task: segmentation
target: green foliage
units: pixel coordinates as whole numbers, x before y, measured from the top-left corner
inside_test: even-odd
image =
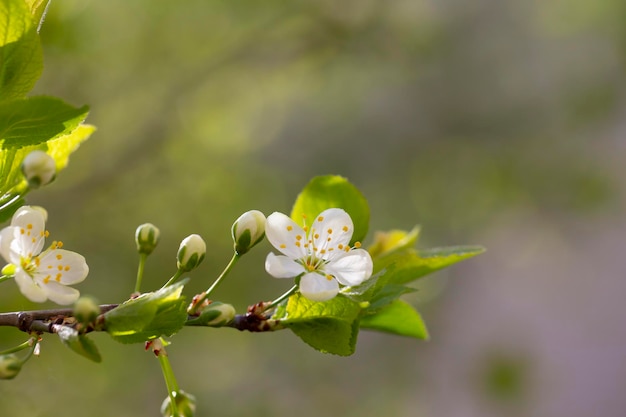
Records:
[[[420,339],[428,339],[428,332],[420,314],[410,305],[403,301],[396,299],[384,308],[373,315],[364,316],[360,322],[361,328],[376,330]]]
[[[358,318],[361,308],[357,303],[345,297],[337,297],[324,302],[316,302],[309,300],[300,294],[296,294],[289,298],[285,309],[280,317],[274,317],[281,320],[281,324],[289,328],[305,342],[314,348],[322,352],[346,356],[353,354],[358,333]]]
[[[315,177],[310,181],[298,196],[291,212],[291,217],[296,223],[302,224],[303,215],[307,219],[308,223],[312,223],[313,219],[324,210],[331,208],[343,208],[351,217],[354,224],[354,233],[352,237],[351,244],[357,241],[362,241],[367,234],[370,214],[369,207],[366,200],[359,190],[345,178],[338,176],[329,175]]]
[[[456,247],[437,248],[418,251],[411,248],[391,253],[380,257],[374,260],[374,272],[380,271],[393,265],[394,267],[391,274],[386,279],[387,283],[400,284],[405,284],[441,269],[461,261],[475,256],[484,252],[485,248],[478,246],[454,246]]]
[[[56,331],[63,344],[75,352],[88,359],[98,363],[102,360],[101,356],[95,344],[84,335],[78,333],[78,331],[70,327],[62,326]]]
[[[43,57],[36,24],[26,3],[22,0],[3,0],[0,4],[0,19],[3,23],[0,27],[0,101],[4,101],[22,98],[31,90],[41,74],[43,67]]]
[[[28,153],[36,149],[44,150],[55,159],[57,171],[66,167],[69,155],[96,130],[91,126],[82,124],[89,112],[86,106],[76,108],[65,103],[58,98],[46,97],[25,97],[40,77],[43,66],[42,53],[37,27],[42,18],[48,2],[44,0],[5,0],[0,3],[0,19],[3,23],[0,27],[0,221],[6,221],[23,202],[20,197],[28,192],[28,186],[21,173],[21,162]]]
[[[116,308],[104,314],[104,329],[116,340],[122,343],[141,343],[162,336],[171,336],[183,327],[187,318],[185,297],[181,295],[184,285],[188,282],[188,278],[179,282],[161,289],[155,292],[146,293],[136,298],[127,301]]]

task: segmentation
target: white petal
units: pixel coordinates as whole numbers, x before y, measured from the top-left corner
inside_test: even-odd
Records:
[[[34,302],[43,302],[47,300],[47,295],[45,291],[35,283],[32,279],[27,273],[22,270],[18,270],[15,276],[15,280],[20,290],[25,297]]]
[[[11,245],[14,240],[14,233],[18,230],[16,227],[10,226],[5,228],[0,231],[0,254],[5,260],[7,262],[11,263],[15,261],[11,255]]]
[[[343,285],[352,286],[360,284],[371,276],[373,268],[373,263],[370,255],[365,249],[352,249],[340,258],[328,263],[325,268],[326,272],[335,276],[338,281]]]
[[[269,253],[266,259],[265,266],[266,271],[275,278],[292,278],[304,272],[303,266],[299,264],[292,259],[286,256]]]
[[[306,238],[306,234],[303,229],[287,216],[281,213],[273,212],[267,219],[265,229],[266,237],[275,248],[284,254],[294,259],[299,259],[307,255],[304,246],[304,241]]]
[[[56,282],[65,285],[75,284],[84,280],[89,272],[89,269],[84,257],[77,253],[71,251],[60,249],[55,249],[46,252],[40,259],[40,263],[35,274],[35,278],[40,285],[44,284],[47,280]]]
[[[333,278],[328,279],[327,277],[316,273],[306,273],[301,279],[299,289],[303,296],[313,301],[325,301],[331,299],[337,295],[339,288],[337,281]]]
[[[317,216],[311,227],[311,235],[313,238],[314,246],[317,250],[318,256],[327,260],[333,259],[341,254],[341,248],[349,245],[354,229],[353,223],[348,213],[341,209],[337,208],[332,208],[324,211]],[[331,247],[333,251],[328,251]],[[323,248],[325,252],[320,252]]]
[[[62,305],[66,305],[71,304],[77,300],[80,296],[80,292],[74,288],[68,287],[53,281],[48,282],[50,283],[44,285],[43,287],[46,292],[49,299],[58,304]]]
[[[45,216],[41,210],[28,206],[24,206],[17,210],[12,219],[11,226],[15,226],[19,228],[19,233],[16,233],[17,242],[14,242],[13,245],[19,244],[12,247],[24,256],[30,256],[39,254],[44,247],[45,235]]]

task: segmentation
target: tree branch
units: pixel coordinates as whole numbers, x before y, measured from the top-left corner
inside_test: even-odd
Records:
[[[67,325],[72,326],[76,323],[72,320],[74,316],[73,309],[68,308],[60,309],[37,310],[17,312],[0,313],[0,326],[6,326],[15,327],[21,331],[28,333],[34,332],[41,333],[56,333],[54,325]],[[225,327],[233,328],[241,331],[262,332],[279,330],[284,328],[279,321],[267,317],[260,308],[263,304],[260,303],[249,307],[247,314],[239,314],[228,324]],[[101,315],[116,308],[120,304],[106,304],[99,306]],[[190,316],[191,319],[196,317]]]

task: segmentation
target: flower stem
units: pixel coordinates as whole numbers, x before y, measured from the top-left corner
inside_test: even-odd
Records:
[[[177,381],[175,377],[167,354],[164,348],[158,355],[159,362],[161,367],[170,400],[171,414],[173,416],[179,416],[177,407],[176,398],[179,388]]]
[[[137,274],[137,276],[135,288],[134,292],[140,292],[140,289],[144,271],[144,269],[147,257],[147,254],[141,252],[140,256]]]
[[[225,277],[233,268],[237,261],[240,259],[241,255],[235,252],[230,261],[226,267],[220,275],[206,291],[200,295],[196,301],[194,301],[194,306],[190,309],[188,313],[192,315],[197,314],[197,308],[201,305],[203,301],[207,299],[210,294],[215,290]]]
[[[282,295],[273,301],[264,310],[268,310],[274,307],[292,295],[298,290],[299,286],[296,284],[290,289]]]
[[[4,355],[13,353],[18,352],[27,348],[34,346],[35,343],[34,338],[29,338],[28,340],[23,343],[19,345],[1,352],[0,351],[0,355]]]
[[[175,283],[180,277],[183,273],[183,271],[179,269],[177,271],[174,276],[169,279],[163,287],[164,288]]]

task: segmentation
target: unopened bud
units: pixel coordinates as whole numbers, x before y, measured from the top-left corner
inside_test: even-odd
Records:
[[[157,245],[159,241],[160,233],[159,229],[151,223],[146,223],[141,225],[136,229],[135,238],[137,249],[140,254],[144,254],[148,255],[154,250]]]
[[[206,254],[206,245],[203,239],[198,234],[192,234],[183,240],[180,245],[177,255],[177,261],[178,269],[183,272],[188,272],[193,270],[198,267],[203,260]]]
[[[15,378],[20,371],[23,363],[15,354],[8,354],[4,355],[0,355],[0,379],[11,379]]]
[[[74,316],[78,322],[85,324],[93,322],[101,312],[100,308],[98,304],[94,298],[87,296],[83,296],[77,300],[74,306]]]
[[[235,252],[241,255],[247,252],[264,238],[265,234],[265,228],[266,218],[263,213],[257,210],[251,210],[241,215],[232,225],[231,232],[234,243]]]
[[[22,163],[21,167],[23,174],[27,181],[30,188],[37,188],[40,186],[50,183],[56,176],[56,163],[54,159],[44,151],[38,150],[34,150],[25,157]]]
[[[17,269],[16,265],[10,263],[6,265],[5,265],[0,272],[2,275],[7,276],[14,276],[16,272]]]
[[[186,325],[197,326],[221,327],[227,324],[233,320],[236,313],[235,309],[232,305],[219,302],[212,302],[202,309],[198,317],[187,321]]]
[[[182,390],[177,391],[173,392],[174,399],[178,413],[175,415],[171,409],[171,398],[168,396],[162,404],[161,408],[161,412],[164,417],[193,417],[195,413],[196,405],[196,400],[193,395],[189,394]]]

